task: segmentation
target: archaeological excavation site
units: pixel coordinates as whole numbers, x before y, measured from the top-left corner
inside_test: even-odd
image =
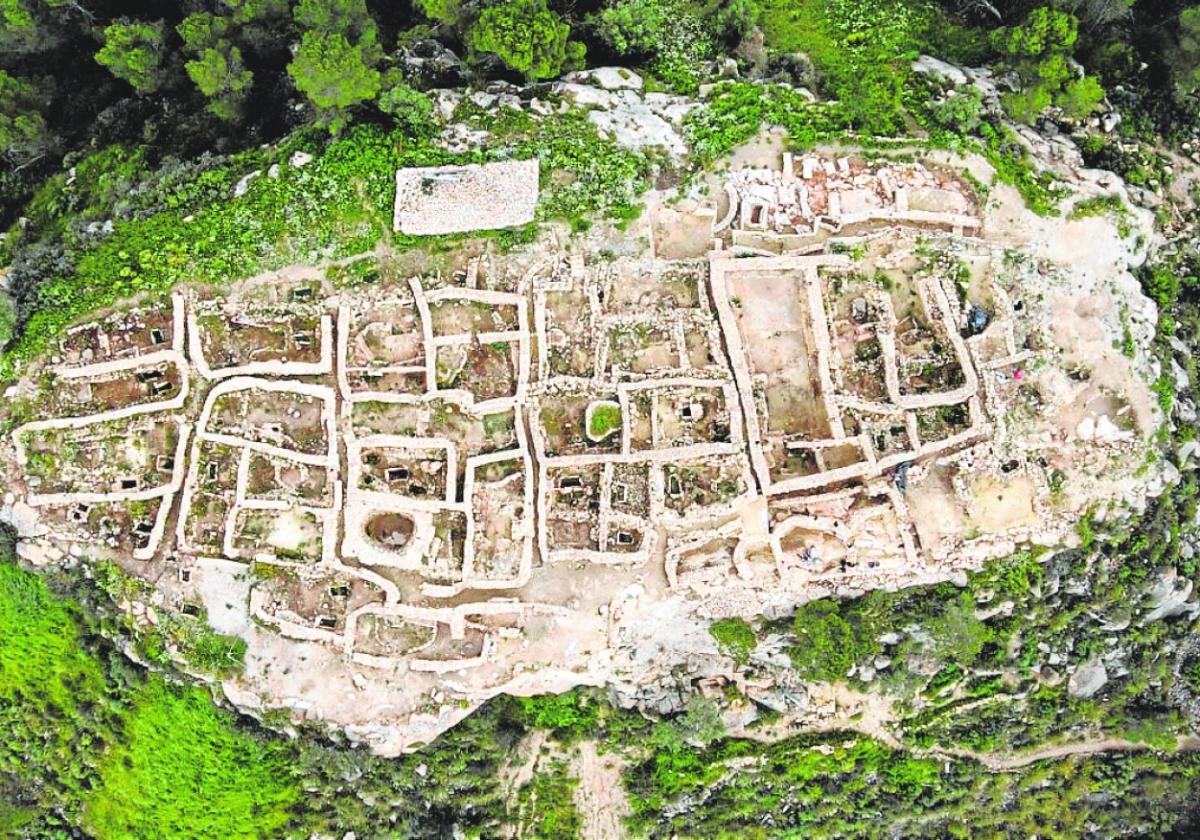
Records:
[[[3,443],[7,504],[22,522],[19,555],[30,563],[111,560],[148,587],[126,607],[135,622],[192,621],[246,641],[245,669],[220,687],[238,709],[326,723],[388,755],[428,743],[490,698],[604,685],[621,704],[671,712],[685,703],[670,675],[721,655],[707,628],[715,619],[782,616],[812,598],[955,579],[1024,545],[1073,546],[1079,517],[1142,505],[1156,468],[1147,454],[1162,419],[1145,353],[1156,314],[1128,270],[1131,242],[1151,221],[1133,212],[1123,234],[1105,216],[1036,218],[1009,187],[985,192],[989,166],[978,156],[833,150],[794,155],[773,146],[714,175],[706,199],[655,190],[639,219],[568,239],[551,230],[505,250],[486,239],[417,266],[384,252],[253,276],[231,287],[181,286],[168,298],[137,299],[74,326],[9,394],[37,400],[37,416],[21,417]],[[407,235],[457,234],[529,224],[539,195],[537,160],[398,170],[393,229]],[[766,708],[788,708],[793,687],[781,682],[739,688]]]

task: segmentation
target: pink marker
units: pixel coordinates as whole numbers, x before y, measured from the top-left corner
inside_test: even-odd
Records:
[[[1013,374],[1013,379],[1020,381],[1023,377],[1024,371],[1020,368],[1015,368]]]

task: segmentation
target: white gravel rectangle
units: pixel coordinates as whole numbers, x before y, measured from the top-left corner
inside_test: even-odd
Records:
[[[408,168],[397,170],[394,229],[412,235],[435,235],[514,227],[533,221],[538,194],[539,165],[537,158],[517,161],[501,161],[479,164]]]

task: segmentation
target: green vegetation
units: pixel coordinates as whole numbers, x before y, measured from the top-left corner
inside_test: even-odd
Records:
[[[708,164],[767,124],[783,126],[797,147],[857,134],[898,138],[924,128],[929,145],[979,149],[1036,212],[1053,213],[1062,189],[1028,161],[1022,145],[970,89],[938,92],[911,72],[910,60],[921,52],[972,64],[1003,59],[1021,75],[1024,112],[1047,99],[1078,115],[1089,111],[1102,87],[1097,75],[1065,78],[1070,60],[1095,60],[1106,88],[1117,73],[1128,91],[1145,84],[1127,47],[1108,41],[1113,20],[1087,6],[999,9],[1004,26],[924,0],[804,0],[800,2],[727,0],[701,5],[674,0],[613,0],[579,13],[535,0],[498,0],[476,8],[446,1],[418,6],[430,20],[402,30],[358,0],[282,3],[277,0],[244,0],[201,10],[163,7],[161,21],[89,14],[90,28],[33,0],[7,0],[0,41],[8,50],[0,66],[0,145],[9,167],[0,167],[6,223],[25,217],[0,245],[0,262],[16,262],[10,281],[17,304],[16,352],[3,367],[39,348],[69,320],[130,292],[166,289],[181,278],[219,281],[240,272],[331,252],[340,257],[385,238],[373,169],[350,157],[379,154],[376,163],[433,163],[536,151],[543,160],[547,195],[538,218],[566,218],[579,230],[597,213],[631,219],[651,164],[647,157],[603,142],[580,115],[535,119],[521,112],[485,114],[466,105],[456,117],[496,123],[500,137],[483,152],[451,156],[428,142],[436,132],[425,81],[382,57],[432,34],[452,47],[469,46],[469,63],[485,75],[501,64],[531,79],[551,77],[582,60],[584,43],[623,55],[655,85],[695,92],[711,61],[727,54],[756,21],[763,29],[766,44],[738,53],[743,70],[772,68],[766,76],[792,85],[725,82],[686,121],[698,164]],[[379,145],[380,128],[360,126],[353,141],[337,147],[342,174],[363,188],[286,172],[271,190],[263,177],[242,200],[229,203],[229,187],[248,172],[282,162],[274,150],[320,150],[321,138],[304,130],[263,151],[259,141],[277,139],[299,119],[342,133],[357,118],[393,120],[397,130]],[[1164,12],[1162,20],[1139,8],[1131,25],[1152,32],[1133,52],[1158,67],[1170,62],[1183,90],[1194,69],[1190,13]],[[79,112],[110,107],[116,94],[155,114],[92,143]],[[1177,122],[1192,104],[1141,97],[1135,106]],[[301,93],[312,108],[295,118],[283,99]],[[87,225],[113,223],[112,236],[81,235]],[[822,101],[811,105],[796,87],[815,89]],[[88,192],[99,177],[108,182],[100,194]],[[33,64],[57,77],[29,75]],[[111,73],[133,86],[112,85]],[[85,58],[90,79],[73,57]],[[310,246],[302,231],[316,231]]]
[[[605,439],[611,434],[620,429],[622,425],[622,413],[619,406],[605,403],[596,405],[591,408],[587,432],[589,438],[595,441],[600,441]]]
[[[1093,197],[1076,202],[1069,213],[1069,218],[1078,219],[1110,213],[1123,218],[1128,212],[1120,196],[1110,194]]]
[[[1200,759],[1194,754],[1117,753],[1038,762],[1000,774],[964,758],[894,750],[855,733],[800,736],[767,743],[727,737],[715,702],[695,695],[681,714],[659,723],[619,710],[583,691],[524,699],[499,698],[419,753],[389,760],[326,742],[314,732],[295,742],[253,728],[213,705],[205,691],[172,685],[136,669],[86,627],[87,615],[53,593],[43,577],[20,570],[7,559],[0,563],[0,711],[0,827],[17,836],[51,838],[81,824],[96,837],[303,837],[352,831],[368,837],[383,824],[402,837],[442,837],[455,824],[469,836],[497,836],[507,825],[535,837],[576,837],[580,818],[572,800],[575,783],[564,760],[546,760],[509,808],[503,800],[498,775],[519,737],[534,728],[548,729],[562,751],[581,738],[596,738],[631,765],[624,778],[633,810],[631,826],[638,835],[769,837],[795,833],[819,837],[970,836],[1020,825],[1025,833],[1077,837],[1086,823],[1154,835],[1185,819],[1195,795]],[[942,616],[944,637],[960,634],[962,617],[953,615],[964,591],[944,586],[898,594],[892,617]],[[996,565],[973,582],[971,590],[1035,597],[1044,578],[1036,559]],[[1165,748],[1164,730],[1143,718],[1121,732]],[[1003,726],[1024,725],[1030,709],[1021,706]],[[946,604],[931,610],[920,603]]]
[[[876,636],[881,632],[872,612],[863,602],[850,602],[842,605],[826,600],[807,602],[795,612],[793,627],[797,642],[789,651],[794,667],[806,679],[828,681],[845,679],[848,671],[857,663],[882,651]]]
[[[980,128],[980,134],[983,140],[982,153],[996,171],[996,179],[1017,189],[1029,209],[1040,215],[1046,216],[1058,214],[1058,201],[1068,192],[1062,185],[1058,184],[1052,174],[1044,170],[1035,169],[1030,162],[1028,152],[1017,140],[1011,129],[1006,126],[997,127],[985,122]]]
[[[586,47],[579,41],[569,41],[570,27],[559,15],[547,8],[544,0],[502,0],[483,9],[469,32],[469,44],[472,50],[482,53],[492,53],[498,56],[506,66],[523,74],[529,79],[545,79],[557,76],[562,70],[582,63]]]
[[[721,651],[739,663],[748,662],[750,655],[757,645],[757,639],[753,629],[747,622],[738,618],[718,620],[709,626],[709,632],[716,641]]]
[[[401,82],[397,82],[380,93],[378,103],[380,110],[392,117],[400,131],[408,137],[429,137],[435,129],[432,117],[433,113],[433,105],[428,96]]]
[[[1068,62],[1078,37],[1078,20],[1072,14],[1047,7],[1039,7],[1031,11],[1020,25],[996,30],[991,33],[992,42],[1008,64],[1020,74],[1025,86],[1020,92],[1007,94],[1005,104],[1016,119],[1031,123],[1052,103],[1060,105],[1069,116],[1079,119],[1091,114],[1105,94],[1095,77],[1073,78]]]
[[[739,37],[749,31],[761,12],[754,0],[732,0],[717,11],[712,3],[702,6],[680,0],[611,0],[591,20],[594,30],[604,45],[618,54],[643,63],[643,69],[662,83],[682,92],[695,94],[699,83],[697,64],[716,58],[718,41],[736,42]]]
[[[602,710],[598,705],[581,692],[572,691],[554,695],[543,695],[519,699],[521,719],[530,728],[549,729],[565,741],[574,740],[594,730]]]
[[[284,751],[241,733],[228,713],[216,709],[206,691],[171,686],[158,677],[147,677],[110,652],[89,652],[79,628],[83,617],[75,605],[54,595],[43,578],[20,570],[12,561],[12,542],[6,542],[0,562],[0,722],[0,787],[10,811],[0,810],[0,825],[5,819],[38,837],[58,826],[86,824],[94,837],[264,836],[284,825],[299,789],[283,771]]]
[[[922,52],[931,52],[944,58],[972,61],[982,57],[978,35],[949,16],[936,3],[895,0],[803,0],[799,2],[769,0],[764,5],[762,22],[768,44],[785,53],[801,51],[811,59],[813,74],[830,97],[838,101],[838,108],[847,125],[863,133],[889,135],[901,132],[906,124],[900,94],[912,74],[908,63]]]
[[[719,83],[702,107],[690,112],[684,122],[695,165],[708,165],[757,135],[764,126],[778,126],[786,131],[790,145],[796,149],[810,148],[821,142],[847,140],[866,146],[881,145],[881,140],[866,136],[847,137],[848,131],[893,136],[901,132],[909,117],[929,131],[928,145],[979,151],[996,170],[996,180],[1015,186],[1030,209],[1042,215],[1053,215],[1066,191],[1048,171],[1035,169],[1024,147],[1007,125],[983,120],[979,99],[964,93],[940,102],[923,97],[918,86],[898,95],[887,123],[867,121],[838,102],[811,103],[791,87],[741,82]],[[889,112],[872,107],[875,115]],[[901,102],[909,99],[910,111]]]
[[[212,47],[205,48],[196,58],[186,63],[185,68],[189,76],[203,94],[210,99],[209,110],[223,119],[232,119],[236,117],[252,82],[253,74],[244,66],[240,49],[230,45],[226,51]]]
[[[364,45],[351,43],[341,33],[324,33],[309,30],[305,35],[288,70],[298,89],[307,95],[323,113],[339,115],[331,118],[331,128],[337,132],[344,123],[344,117],[340,116],[342,110],[356,104],[374,99],[380,88],[380,73],[370,66]]]
[[[663,36],[671,24],[673,7],[659,0],[618,0],[618,2],[608,4],[598,13],[596,23],[598,34],[605,43],[622,55],[653,55],[661,48]]]
[[[848,732],[823,736],[795,737],[767,745],[728,739],[704,750],[683,746],[668,757],[663,751],[632,769],[630,785],[635,833],[651,837],[690,836],[766,838],[784,836],[844,838],[1023,836],[1080,837],[1099,824],[1114,832],[1159,836],[1177,822],[1177,814],[1165,811],[1186,806],[1200,772],[1200,759],[1190,754],[1171,758],[1145,754],[1116,754],[1038,762],[1016,772],[990,773],[974,762],[943,756],[928,758],[889,749],[877,741]]]
[[[573,792],[579,781],[570,776],[565,761],[554,761],[543,772],[538,772],[528,784],[522,787],[519,793],[519,836],[533,838],[537,840],[571,840],[580,836],[583,822],[574,802]]]
[[[154,678],[133,694],[124,722],[120,740],[111,745],[99,766],[97,787],[86,796],[85,824],[97,837],[255,837],[276,835],[289,819],[300,795],[299,783],[291,777],[290,752],[278,744],[261,741],[236,730],[231,715],[215,710],[208,694],[195,689],[175,689]]]
[[[469,720],[453,742],[443,742],[411,761],[387,761],[362,752],[329,746],[315,737],[297,743],[251,728],[213,703],[207,691],[175,685],[137,669],[98,637],[90,618],[108,596],[86,590],[88,613],[53,593],[42,576],[23,571],[13,563],[10,539],[0,560],[0,817],[5,836],[40,838],[74,836],[81,827],[102,840],[132,837],[178,838],[305,837],[333,826],[367,835],[385,821],[396,826],[400,836],[442,837],[452,821],[477,826],[503,812],[493,779],[508,743],[500,709]],[[76,586],[79,579],[56,581]]]
[[[153,92],[162,82],[162,67],[165,52],[164,27],[161,21],[154,23],[114,23],[104,29],[103,47],[96,53],[96,61],[107,68],[118,78],[127,82],[139,93]]]
[[[538,216],[581,221],[585,215],[608,214],[628,219],[637,213],[635,201],[644,185],[646,158],[602,140],[584,114],[575,111],[540,119],[518,112],[485,121],[498,140],[486,153],[453,156],[426,140],[369,126],[359,126],[321,148],[311,136],[299,137],[283,147],[244,155],[185,188],[172,180],[161,184],[166,209],[116,225],[113,234],[97,243],[79,244],[70,273],[55,274],[38,287],[21,334],[5,358],[4,367],[11,376],[14,363],[33,357],[69,324],[83,314],[133,294],[166,290],[183,280],[199,279],[218,284],[297,261],[316,261],[368,251],[383,240],[412,245],[418,240],[399,241],[391,233],[392,184],[396,167],[486,159],[493,156],[539,156],[546,186]],[[230,201],[225,192],[241,173],[276,162],[283,166],[278,178],[257,177],[243,196]],[[118,169],[87,171],[80,176],[115,181],[127,167],[134,176],[139,161],[114,152],[104,154]],[[319,153],[303,170],[285,165],[291,153],[306,148]],[[79,196],[79,186],[56,183],[46,187],[58,196]],[[463,118],[484,125],[482,114],[467,109]],[[65,223],[68,219],[51,216],[42,222],[47,228]],[[276,212],[281,205],[289,208],[287,215]]]
[[[790,88],[742,82],[723,83],[711,94],[704,106],[689,113],[685,122],[689,144],[697,163],[709,164],[752,138],[766,125],[778,125],[786,130],[792,143],[804,147],[835,136],[846,129],[847,125],[835,106],[810,104],[801,94]]]
[[[99,668],[81,651],[71,608],[56,599],[41,578],[18,569],[12,561],[12,543],[9,534],[2,534],[0,566],[0,630],[3,634],[3,645],[0,649],[0,698],[9,703],[26,698],[41,707],[53,706],[68,714],[78,708],[78,699],[94,689],[100,677]]]
[[[1200,695],[1200,655],[1196,655],[1186,660],[1181,670],[1181,674],[1190,690]]]
[[[1169,657],[1164,655],[1194,631],[1190,621],[1143,621],[1147,593],[1166,569],[1185,576],[1196,575],[1196,564],[1180,553],[1179,528],[1195,516],[1197,487],[1190,479],[1150,509],[1142,520],[1085,540],[1084,548],[1047,556],[1027,552],[993,563],[971,577],[966,590],[947,584],[888,593],[877,591],[855,600],[810,602],[796,611],[791,627],[796,640],[791,653],[797,672],[807,679],[840,680],[854,667],[872,666],[882,653],[890,664],[873,677],[879,688],[903,699],[905,739],[922,748],[958,746],[984,751],[1024,749],[1056,737],[1131,733],[1166,741],[1188,730],[1170,701],[1172,678]],[[1086,702],[1068,696],[1063,682],[1047,680],[1047,662],[1057,658],[1053,670],[1081,666],[1105,650],[1118,650],[1129,673]]]
[[[0,153],[11,159],[18,160],[27,159],[40,149],[46,137],[47,130],[45,120],[37,111],[38,90],[31,81],[17,78],[0,69]]]

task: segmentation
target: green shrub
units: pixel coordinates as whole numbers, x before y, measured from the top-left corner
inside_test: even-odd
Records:
[[[607,4],[597,15],[595,23],[597,35],[618,53],[624,55],[656,55],[661,49],[666,39],[666,29],[673,24],[672,5],[668,0],[619,0]]]
[[[1030,162],[1026,151],[1007,126],[996,127],[987,122],[980,127],[980,134],[984,143],[982,153],[995,170],[997,179],[1017,189],[1028,208],[1038,215],[1051,216],[1058,212],[1058,203],[1069,192],[1056,182],[1053,175],[1047,171],[1037,171]]]
[[[718,33],[727,40],[735,43],[748,34],[759,21],[762,15],[762,10],[757,0],[728,0],[717,16],[716,26]]]
[[[739,663],[745,663],[749,661],[749,657],[757,645],[757,638],[751,626],[745,621],[739,618],[731,618],[717,621],[709,626],[709,633],[716,641],[721,652],[729,656]]]
[[[949,602],[941,614],[929,622],[927,628],[932,640],[932,654],[940,661],[947,661],[962,666],[972,664],[993,636],[988,627],[976,617],[974,599],[969,592],[963,592],[959,598]]]
[[[622,424],[621,410],[619,406],[603,404],[597,406],[592,410],[589,421],[588,436],[594,440],[601,440],[620,428]]]
[[[1099,82],[1094,76],[1086,76],[1069,81],[1056,101],[1067,115],[1074,119],[1081,120],[1095,112],[1099,107],[1106,94]]]
[[[973,134],[982,125],[983,106],[982,95],[976,87],[972,86],[962,91],[951,91],[943,100],[931,106],[931,115],[939,125],[961,135]]]
[[[793,666],[803,678],[831,682],[844,679],[851,668],[865,658],[880,653],[882,648],[876,637],[877,630],[860,603],[824,599],[808,602],[797,609],[792,621],[797,643],[789,651]]]
[[[49,136],[45,119],[38,110],[43,97],[35,85],[28,80],[14,76],[0,69],[0,154],[11,156],[15,160],[22,161],[41,150]],[[0,256],[0,263],[5,263],[4,259]]]
[[[392,116],[398,128],[409,137],[430,137],[435,131],[433,120],[433,103],[426,95],[399,81],[379,93],[378,106],[381,111]]]
[[[599,714],[599,706],[580,690],[574,690],[559,694],[551,694],[519,699],[522,721],[529,727],[550,729],[563,736],[573,738],[586,734],[595,727]]]

